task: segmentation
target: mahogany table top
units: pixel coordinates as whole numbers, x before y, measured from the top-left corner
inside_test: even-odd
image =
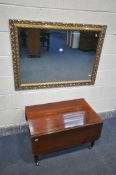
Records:
[[[45,104],[29,106],[26,106],[25,110],[26,116],[27,122],[28,120],[30,132],[32,137],[40,136],[52,133],[60,132],[63,131],[76,128],[85,127],[89,125],[92,125],[102,123],[102,119],[100,117],[90,106],[84,99],[75,99],[77,100],[73,100],[58,102]]]

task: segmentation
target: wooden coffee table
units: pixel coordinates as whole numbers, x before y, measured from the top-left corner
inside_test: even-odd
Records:
[[[90,146],[92,147],[94,143],[100,136],[102,128],[103,122],[99,115],[96,113],[84,99],[78,99],[76,100],[72,100],[53,103],[44,104],[40,105],[28,106],[25,109],[26,118],[29,124],[29,128],[31,136],[32,150],[36,164],[38,164],[38,156],[46,154],[52,152],[72,147],[89,142],[91,143]]]

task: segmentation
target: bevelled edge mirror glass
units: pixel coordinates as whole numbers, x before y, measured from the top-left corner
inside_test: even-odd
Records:
[[[10,26],[11,40],[13,61],[15,88],[16,90],[31,89],[43,88],[52,87],[64,87],[82,85],[91,85],[95,83],[96,76],[99,62],[102,48],[106,30],[107,26],[103,25],[78,24],[64,23],[43,22],[39,22],[24,20],[11,20],[10,18],[9,22]]]

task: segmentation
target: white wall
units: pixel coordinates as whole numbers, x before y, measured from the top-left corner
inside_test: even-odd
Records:
[[[91,0],[72,0],[74,1],[66,0],[15,0],[0,0],[0,127],[9,125],[13,124],[17,124],[25,122],[24,115],[24,110],[26,105],[38,104],[43,103],[65,100],[70,99],[80,98],[82,97],[86,99],[97,112],[101,112],[105,111],[116,110],[116,0],[99,0],[95,1]],[[15,91],[14,86],[13,68],[12,63],[11,49],[9,27],[8,19],[19,19],[43,21],[71,22],[91,24],[103,24],[108,26],[103,49],[95,85],[91,86],[72,87],[64,88],[38,89],[38,90]]]

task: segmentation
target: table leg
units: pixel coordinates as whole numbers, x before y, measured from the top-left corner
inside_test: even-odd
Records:
[[[34,161],[37,166],[39,165],[39,159],[38,155],[34,155]]]
[[[88,148],[92,149],[95,143],[95,141],[93,141],[90,143],[90,147]]]

